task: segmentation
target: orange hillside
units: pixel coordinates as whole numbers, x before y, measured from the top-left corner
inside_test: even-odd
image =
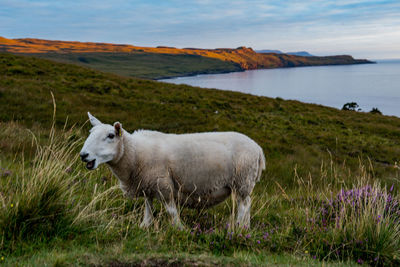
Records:
[[[60,53],[79,53],[102,52],[124,52],[128,53],[137,51],[138,52],[158,53],[167,54],[177,54],[196,55],[213,58],[233,62],[238,64],[244,69],[254,69],[262,67],[266,67],[278,64],[279,60],[272,57],[268,58],[268,56],[259,54],[254,51],[250,48],[242,47],[235,49],[200,49],[188,48],[182,49],[171,47],[142,47],[129,45],[102,43],[67,41],[58,41],[35,39],[28,38],[24,39],[7,39],[0,36],[0,51],[16,53],[49,53],[53,52]],[[271,62],[266,65],[266,59]]]
[[[23,39],[9,39],[0,37],[0,52],[23,53],[27,53],[31,54],[36,53],[111,53],[115,52],[124,53],[138,52],[168,54],[195,55],[227,61],[237,64],[244,70],[249,69],[271,68],[282,67],[307,66],[324,65],[350,64],[371,63],[369,60],[358,60],[346,55],[339,56],[319,57],[307,57],[282,54],[275,54],[271,53],[267,54],[257,53],[250,48],[245,47],[241,47],[234,49],[227,48],[211,49],[186,48],[182,49],[162,46],[156,47],[143,47],[121,44],[100,43],[69,41],[56,41],[27,38]]]

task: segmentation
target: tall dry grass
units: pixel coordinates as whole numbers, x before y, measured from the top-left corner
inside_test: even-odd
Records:
[[[276,181],[275,191],[261,187],[253,197],[252,214],[252,225],[250,229],[238,227],[234,222],[235,202],[233,197],[215,208],[201,211],[188,210],[183,207],[180,212],[186,228],[180,231],[170,225],[169,220],[160,203],[155,204],[155,221],[149,229],[145,230],[139,228],[143,210],[143,200],[129,200],[122,195],[116,180],[104,166],[93,172],[87,171],[79,160],[78,152],[83,142],[81,129],[57,130],[53,127],[44,143],[31,133],[31,142],[35,147],[35,156],[29,160],[24,160],[24,153],[14,159],[12,175],[0,181],[0,249],[11,253],[25,244],[38,242],[47,243],[56,237],[69,239],[81,235],[95,238],[96,242],[119,242],[126,239],[145,250],[143,240],[147,240],[149,246],[157,246],[163,250],[171,249],[194,253],[206,252],[218,255],[235,255],[242,252],[258,254],[276,252],[287,252],[323,260],[353,261],[375,265],[395,265],[400,263],[400,229],[398,196],[397,189],[381,184],[368,168],[361,166],[357,176],[353,175],[344,166],[338,166],[333,163],[322,164],[319,177],[293,175],[293,180],[298,186],[296,190],[287,190],[285,185]],[[16,128],[20,130],[17,124],[11,123],[0,130],[0,136]]]
[[[13,249],[18,241],[28,240],[35,237],[40,237],[45,239],[54,235],[62,235],[68,231],[76,209],[75,203],[79,201],[79,197],[76,193],[76,182],[79,178],[79,172],[72,171],[77,162],[77,157],[72,156],[80,140],[73,138],[73,130],[62,132],[56,135],[53,127],[47,143],[43,145],[39,144],[37,139],[33,134],[32,142],[36,152],[32,160],[25,161],[24,154],[14,159],[15,169],[12,176],[1,183],[2,198],[0,212],[0,232],[3,236],[2,248]]]

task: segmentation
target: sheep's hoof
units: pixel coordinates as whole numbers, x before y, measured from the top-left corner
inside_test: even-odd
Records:
[[[236,226],[238,226],[239,228],[246,229],[244,230],[250,229],[250,223],[249,221],[245,222],[238,222],[240,221],[236,222]]]
[[[185,226],[180,222],[179,223],[175,223],[171,224],[174,225],[172,226],[179,230],[185,230]]]
[[[140,228],[145,229],[149,228],[151,226],[151,222],[144,221],[143,220],[139,226]]]

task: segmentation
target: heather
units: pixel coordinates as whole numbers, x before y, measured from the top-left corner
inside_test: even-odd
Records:
[[[334,259],[351,258],[359,263],[367,263],[371,265],[395,265],[399,264],[399,245],[400,225],[399,216],[400,212],[397,194],[393,192],[395,186],[388,187],[382,186],[377,182],[369,184],[360,179],[352,188],[346,190],[342,188],[334,197],[328,198],[317,212],[316,216],[309,218],[308,229],[314,236],[314,240],[310,241],[310,251],[318,257],[322,259]]]

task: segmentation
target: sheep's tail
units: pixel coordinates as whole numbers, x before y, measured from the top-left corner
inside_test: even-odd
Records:
[[[260,150],[258,162],[259,163],[258,170],[257,181],[261,181],[260,180],[262,174],[262,171],[266,169],[265,157],[262,149],[260,147]]]

